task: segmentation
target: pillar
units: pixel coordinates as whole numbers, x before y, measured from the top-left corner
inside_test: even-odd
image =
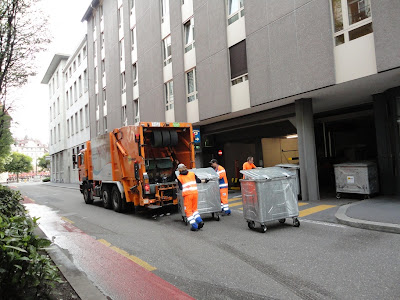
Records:
[[[312,99],[302,99],[295,101],[296,120],[298,139],[298,143],[300,168],[301,191],[303,200],[311,201],[320,199],[319,192],[318,174],[317,165],[316,148],[315,144],[314,123],[312,101]]]

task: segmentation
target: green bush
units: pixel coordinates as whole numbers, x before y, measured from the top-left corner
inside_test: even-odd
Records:
[[[46,177],[42,179],[42,182],[49,182],[50,181],[50,177]]]
[[[27,216],[24,206],[21,203],[22,198],[20,193],[11,190],[0,185],[0,285],[1,297],[5,299],[25,299],[41,297],[49,293],[55,282],[61,282],[58,273],[58,269],[53,265],[51,260],[43,250],[51,244],[49,240],[40,238],[34,234],[34,230],[37,226],[37,218],[32,219]]]

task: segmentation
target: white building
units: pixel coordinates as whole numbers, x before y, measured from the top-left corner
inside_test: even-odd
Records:
[[[25,139],[19,140],[15,140],[15,143],[11,146],[12,150],[12,152],[17,152],[28,156],[32,158],[32,163],[33,171],[37,173],[37,168],[36,168],[38,161],[38,159],[48,153],[48,146],[37,140],[30,139],[27,137],[23,138]]]
[[[54,57],[41,83],[49,85],[50,140],[49,152],[51,156],[51,181],[56,182],[78,182],[78,177],[77,171],[72,160],[72,155],[77,153],[78,149],[81,149],[86,141],[90,139],[88,98],[87,89],[88,84],[87,65],[87,54],[86,35],[72,56],[57,54]]]
[[[66,125],[66,133],[65,137],[67,150],[66,154],[68,158],[64,176],[64,182],[69,182],[74,183],[79,181],[77,166],[73,165],[72,160],[72,155],[78,154],[80,150],[84,148],[84,143],[90,139],[88,93],[87,51],[86,35],[77,49],[67,62],[64,69],[65,93]]]

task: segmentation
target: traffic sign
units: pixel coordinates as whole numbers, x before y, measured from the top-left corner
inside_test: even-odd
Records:
[[[196,129],[193,129],[194,141],[195,144],[201,144],[201,141],[200,130]]]

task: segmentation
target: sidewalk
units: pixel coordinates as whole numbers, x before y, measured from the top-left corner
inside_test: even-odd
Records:
[[[400,199],[395,197],[389,197],[382,196],[346,205],[340,207],[335,216],[339,223],[354,227],[372,230],[396,233],[400,233]]]

